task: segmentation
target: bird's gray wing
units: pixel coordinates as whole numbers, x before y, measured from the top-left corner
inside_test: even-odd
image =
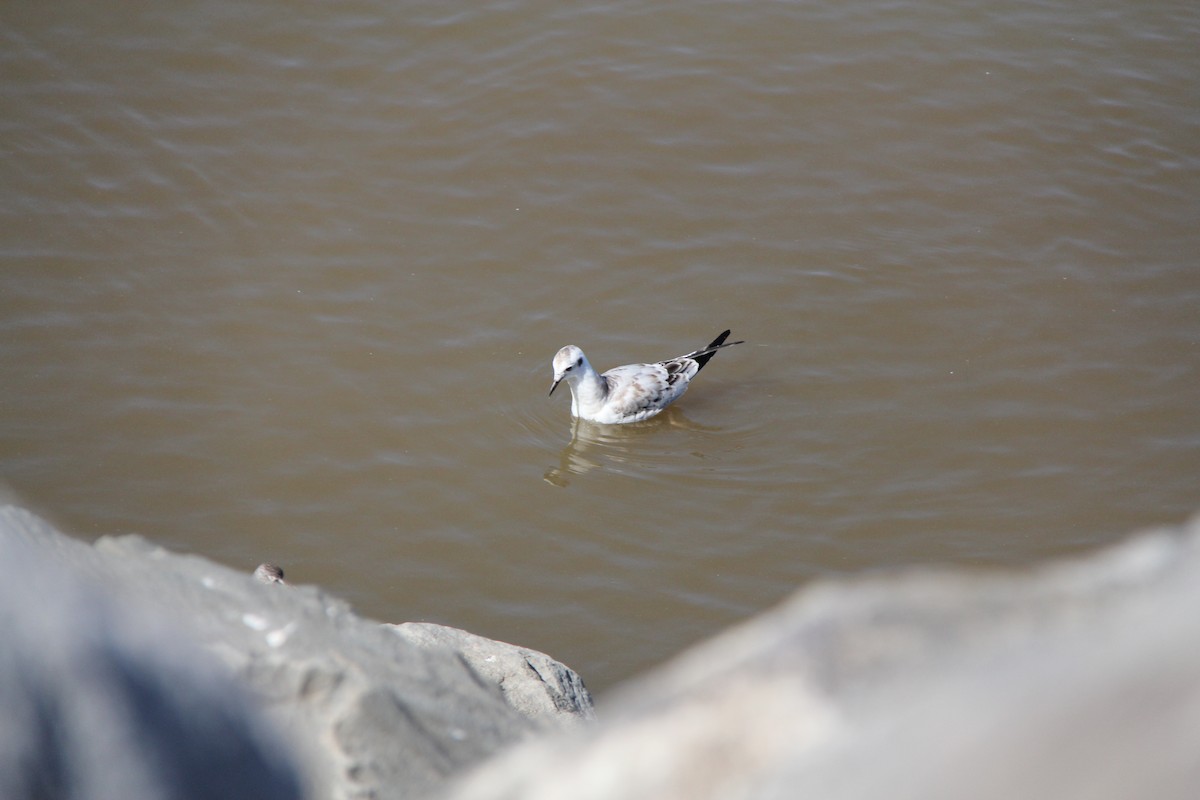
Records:
[[[606,409],[613,417],[628,421],[646,419],[656,414],[684,393],[689,382],[699,369],[699,364],[691,358],[680,357],[652,364],[636,364],[617,367],[604,373],[602,377],[607,381],[609,390]]]

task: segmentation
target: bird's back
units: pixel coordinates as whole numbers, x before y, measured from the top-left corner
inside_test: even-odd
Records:
[[[634,364],[617,367],[607,371],[602,376],[608,384],[609,391],[603,411],[605,417],[612,418],[598,421],[638,421],[652,417],[681,396],[686,390],[689,382],[699,369],[699,365],[691,358],[677,358],[653,364]]]

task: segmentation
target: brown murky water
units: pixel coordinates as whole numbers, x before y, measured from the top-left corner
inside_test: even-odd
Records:
[[[915,563],[1014,565],[1099,545],[1143,525],[1181,520],[1199,506],[1200,463],[1200,7],[1192,2],[894,2],[575,4],[309,3],[258,1],[193,4],[13,3],[0,10],[0,476],[15,497],[83,538],[131,532],[247,570],[274,559],[294,582],[320,584],[380,620],[433,620],[545,650],[577,668],[597,691],[782,598],[812,578]],[[748,344],[720,353],[676,409],[643,427],[572,429],[566,395],[547,398],[552,353],[574,342],[600,367],[685,353],[728,326]]]

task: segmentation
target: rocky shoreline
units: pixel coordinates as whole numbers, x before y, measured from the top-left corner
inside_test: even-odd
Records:
[[[28,512],[11,506],[0,508],[0,601],[11,613],[0,619],[0,640],[8,642],[0,678],[0,719],[29,721],[0,734],[0,797],[225,798],[407,798],[428,796],[447,781],[506,748],[541,733],[563,730],[593,718],[591,699],[576,673],[541,653],[431,624],[385,625],[357,617],[346,604],[310,587],[270,584],[196,556],[174,554],[135,536],[101,539],[93,545],[71,539]],[[198,706],[219,719],[214,728],[194,725]],[[144,761],[143,775],[119,774]],[[159,686],[154,692],[131,692],[129,686]],[[228,777],[215,787],[209,775]],[[153,762],[172,764],[165,774]],[[45,795],[38,787],[62,787]]]
[[[580,675],[543,653],[427,623],[384,624],[359,618],[343,603],[311,587],[264,583],[197,556],[174,554],[134,536],[77,542],[20,507],[0,507],[0,733],[1,797],[142,798],[613,798],[979,797],[1194,798],[1200,779],[1200,523],[1144,533],[1095,554],[1010,573],[923,569],[809,586],[781,605],[700,645],[612,693],[598,722]]]

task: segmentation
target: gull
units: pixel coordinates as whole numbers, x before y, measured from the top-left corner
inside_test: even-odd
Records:
[[[743,341],[726,342],[731,330],[726,330],[705,347],[687,354],[655,363],[633,364],[615,367],[602,374],[597,373],[579,347],[571,345],[561,348],[554,357],[552,363],[554,378],[550,391],[551,396],[560,382],[566,381],[572,393],[572,415],[593,422],[616,424],[636,422],[652,418],[685,393],[690,382],[719,349],[738,344]]]

